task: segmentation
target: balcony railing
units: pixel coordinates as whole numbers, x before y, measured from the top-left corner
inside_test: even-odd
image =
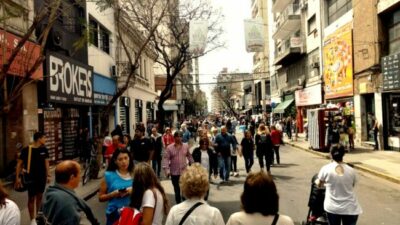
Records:
[[[290,4],[276,19],[273,34],[273,38],[276,39],[284,39],[292,33],[297,32],[301,24],[301,13],[299,9],[300,5],[298,4]]]
[[[272,3],[272,11],[275,13],[280,12],[285,9],[285,7],[293,1],[294,0],[273,0]]]
[[[302,53],[303,41],[303,39],[299,36],[293,36],[283,41],[280,45],[276,46],[275,57],[275,64],[277,65],[281,64],[289,58],[291,58]]]

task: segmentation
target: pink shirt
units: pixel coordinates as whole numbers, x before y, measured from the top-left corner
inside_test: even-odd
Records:
[[[191,154],[190,153],[188,144],[184,143],[181,144],[183,145],[176,146],[176,144],[171,144],[167,146],[163,161],[163,167],[166,173],[170,173],[172,175],[181,175],[181,174],[186,168],[188,164],[188,160],[190,165],[194,162]]]

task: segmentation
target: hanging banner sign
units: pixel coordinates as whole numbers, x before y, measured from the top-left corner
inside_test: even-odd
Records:
[[[46,57],[47,65],[47,94],[49,102],[54,102],[70,104],[93,105],[93,69],[92,67],[60,54],[52,53],[48,53]]]
[[[246,49],[247,52],[263,52],[264,48],[263,24],[262,20],[258,19],[245,19],[244,22],[245,37]]]
[[[193,53],[194,54],[203,54],[206,47],[207,42],[208,26],[208,21],[190,21],[189,28],[189,52]]]

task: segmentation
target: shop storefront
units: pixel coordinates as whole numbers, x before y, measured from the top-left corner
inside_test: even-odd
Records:
[[[105,110],[105,106],[109,103],[115,94],[116,90],[116,84],[115,80],[99,74],[94,73],[94,105],[92,108],[93,125],[93,129],[92,136],[96,136],[99,135],[100,130],[103,125],[101,122],[101,113]],[[111,131],[115,127],[110,125],[114,124],[114,116],[115,108],[113,108],[109,114],[108,121],[109,119],[109,124],[104,124],[108,129],[106,130]]]
[[[87,132],[91,129],[90,122],[91,121],[90,108],[93,104],[93,68],[90,66],[60,54],[52,52],[48,52],[46,56],[46,72],[45,87],[39,87],[39,127],[43,130],[47,137],[47,146],[49,150],[50,157],[50,161],[54,162],[59,160],[73,158],[78,156],[81,149],[78,140],[78,136],[82,132]]]
[[[0,120],[0,126],[2,130],[0,141],[0,158],[1,162],[0,168],[0,172],[5,172],[3,171],[9,162],[15,160],[16,155],[15,147],[18,142],[25,146],[29,144],[35,131],[38,130],[37,103],[37,89],[36,82],[26,85],[22,90],[22,92],[16,100],[12,102],[9,113],[3,114],[2,120]],[[40,46],[30,41],[26,41],[11,64],[4,79],[4,83],[9,94],[12,93],[22,80],[27,73],[34,65],[40,54]],[[22,38],[18,36],[0,29],[0,60],[5,60],[9,59],[16,46],[15,43],[19,43]],[[32,74],[30,78],[34,80],[43,80],[43,67],[40,65]],[[4,171],[7,173],[13,171]],[[13,169],[12,165],[10,168]]]
[[[400,64],[400,54],[394,54],[382,58],[383,87],[384,97],[384,107],[386,110],[384,125],[387,129],[384,129],[385,134],[382,136],[386,137],[385,144],[386,142],[385,149],[400,151],[400,72],[399,68]]]
[[[336,29],[336,30],[324,38],[323,51],[323,66],[324,70],[323,73],[325,84],[324,90],[325,92],[325,98],[328,108],[336,108],[339,110],[329,114],[329,121],[338,125],[347,125],[342,127],[354,126],[354,104],[353,73],[353,61],[352,38],[352,23],[348,23]],[[344,130],[341,132],[348,132]]]
[[[123,96],[125,97],[120,97],[119,110],[119,117],[120,125],[122,126],[122,130],[124,134],[130,134],[130,108],[131,106],[130,99],[131,98]]]
[[[135,102],[135,125],[139,124],[143,122],[143,101],[139,99],[136,99]]]
[[[146,105],[146,116],[147,122],[150,122],[155,120],[155,116],[154,107],[155,109],[154,104],[156,103],[151,102],[147,102]]]
[[[318,108],[322,102],[322,89],[321,84],[320,84],[305,88],[301,90],[297,90],[295,93],[295,102],[297,110],[297,116],[296,121],[297,119],[298,132],[301,133],[303,132],[304,124],[307,123],[307,110],[310,109]]]

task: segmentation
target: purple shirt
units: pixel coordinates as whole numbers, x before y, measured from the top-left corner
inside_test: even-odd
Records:
[[[194,162],[192,156],[189,151],[189,147],[187,143],[182,143],[182,145],[171,144],[167,146],[163,162],[163,167],[166,173],[170,173],[172,175],[181,175],[182,172],[186,169],[188,160],[191,165]]]

